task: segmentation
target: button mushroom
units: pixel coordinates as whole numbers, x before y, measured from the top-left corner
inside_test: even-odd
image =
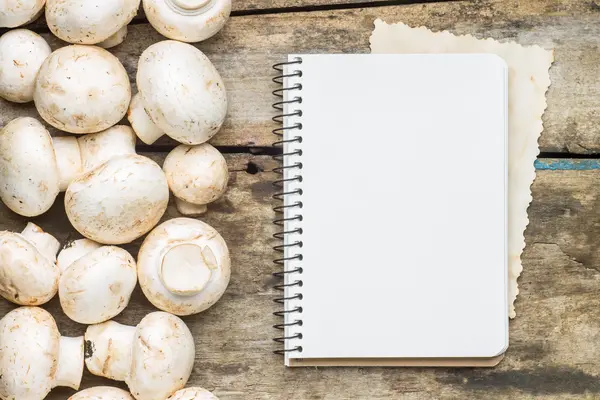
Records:
[[[43,11],[43,8],[46,0],[21,0],[17,1],[11,0],[2,0],[0,3],[0,28],[11,28],[23,25],[32,22],[40,16]]]
[[[47,0],[46,11],[46,20],[52,33],[66,42],[78,44],[97,44],[110,38],[124,28],[136,16],[141,0]]]
[[[46,233],[39,227],[29,222],[21,234],[5,231],[0,232],[0,295],[13,303],[21,305],[40,305],[49,301],[57,293],[60,272],[56,264],[56,254],[60,246],[58,241],[51,235]]]
[[[0,97],[12,102],[23,103],[33,101],[34,85],[37,74],[43,62],[51,53],[51,49],[44,39],[39,35],[31,31],[24,29],[18,29],[7,32],[0,37]]]
[[[206,205],[220,198],[226,192],[229,175],[226,161],[220,152],[208,143],[195,146],[179,145],[166,157],[163,167],[170,188],[175,196],[178,210],[184,215],[196,216],[204,213],[207,209]]]
[[[135,260],[127,251],[113,246],[96,247],[100,245],[87,239],[82,239],[73,243],[69,248],[65,249],[69,254],[61,259],[59,267],[63,268],[59,283],[59,297],[62,308],[67,316],[78,323],[87,324],[94,324],[106,321],[114,317],[124,310],[128,303],[137,282],[137,274]],[[75,259],[71,264],[65,267],[66,261]]]
[[[40,308],[32,307],[22,307],[14,310],[5,315],[0,322],[0,398],[4,399],[25,400],[41,400],[45,398],[52,388],[62,386],[78,389],[82,378],[84,359],[83,352],[84,348],[83,337],[70,338],[61,337],[53,317],[46,311]]]
[[[199,42],[211,37],[217,33],[225,24],[230,16],[232,5],[232,0],[144,0],[143,4],[146,16],[151,25],[160,33],[170,39],[186,42]]]
[[[53,138],[54,146],[60,173],[60,190],[64,191],[72,181],[84,173],[89,171],[116,156],[135,154],[135,134],[130,127],[122,125],[116,125],[100,133],[84,135],[78,138],[72,137],[57,137]]]
[[[209,308],[220,299],[227,287],[230,279],[230,260],[228,248],[222,236],[213,228],[207,224],[197,220],[188,218],[176,218],[163,223],[154,229],[144,240],[138,255],[138,277],[142,290],[151,303],[160,309],[181,316],[199,313]]]
[[[86,347],[87,349],[85,362],[88,369],[92,374],[120,381],[125,381],[136,400],[164,400],[186,385],[191,373],[195,356],[195,347],[192,335],[183,321],[174,315],[162,312],[153,312],[144,317],[137,327],[127,326],[111,321],[88,327],[85,334]]]
[[[131,88],[126,70],[116,57],[100,47],[92,46],[71,45],[55,50],[43,63],[37,78],[34,93],[34,100],[37,110],[44,120],[54,127],[67,132],[78,134],[100,132],[118,123],[126,114],[131,98]]]
[[[73,227],[86,238],[105,244],[121,244],[128,243],[150,231],[159,221],[166,210],[169,198],[169,191],[166,178],[160,166],[148,158],[137,155],[127,155],[114,157],[71,182],[65,194],[65,206],[67,215]]]
[[[48,132],[40,122],[32,118],[25,117],[13,120],[0,131],[0,199],[13,211],[24,216],[31,217],[43,214],[52,206],[59,192],[66,190],[69,183],[86,172],[118,155],[135,154],[135,135],[130,127],[116,126],[105,131],[76,138],[72,137],[59,137],[52,139]]]
[[[102,386],[87,389],[77,393],[69,398],[68,400],[134,400],[132,396],[127,392],[121,389],[116,388],[112,387]]]
[[[0,198],[12,211],[23,216],[30,217],[41,215],[51,208],[59,192],[59,178],[56,159],[50,134],[39,121],[28,117],[22,117],[9,122],[0,132]]]
[[[137,74],[137,85],[140,95],[141,103],[151,119],[160,130],[172,138],[184,144],[200,144],[206,142],[216,134],[224,122],[227,111],[227,99],[224,84],[218,72],[211,62],[200,50],[189,44],[173,41],[162,41],[147,48],[140,57]],[[147,131],[137,132],[141,138],[151,136]]]
[[[207,390],[199,387],[192,387],[190,388],[186,388],[178,391],[171,397],[167,400],[219,400],[214,394]]]

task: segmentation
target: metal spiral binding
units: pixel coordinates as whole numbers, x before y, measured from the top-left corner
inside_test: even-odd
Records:
[[[283,255],[274,261],[280,270],[272,274],[281,281],[273,288],[285,294],[273,300],[284,307],[273,314],[284,319],[282,323],[274,325],[274,328],[284,332],[281,336],[272,339],[285,347],[274,352],[281,355],[292,352],[302,352],[302,346],[296,345],[285,348],[288,340],[302,339],[302,334],[299,330],[303,323],[299,317],[303,310],[301,306],[290,306],[291,302],[296,303],[304,297],[299,290],[303,285],[301,278],[302,268],[294,265],[303,258],[302,254],[296,252],[292,255],[290,251],[302,248],[303,244],[301,240],[296,240],[290,243],[285,238],[302,235],[302,228],[297,226],[303,219],[300,211],[303,206],[301,201],[297,200],[290,203],[286,198],[302,196],[302,188],[295,187],[303,181],[300,172],[304,165],[299,161],[287,165],[287,159],[291,157],[298,158],[302,156],[302,151],[291,144],[302,144],[302,137],[298,135],[292,137],[288,132],[302,130],[302,122],[295,122],[286,127],[286,119],[297,119],[302,116],[302,111],[298,107],[303,102],[299,94],[302,89],[302,83],[296,83],[287,87],[283,87],[285,79],[295,80],[303,76],[299,66],[294,69],[288,67],[302,64],[302,58],[297,58],[293,60],[276,64],[272,67],[279,73],[272,81],[283,86],[272,93],[281,99],[272,106],[281,113],[273,118],[273,121],[281,125],[272,132],[280,138],[272,146],[283,150],[280,154],[272,157],[281,164],[273,170],[280,178],[273,183],[277,191],[273,198],[283,203],[274,207],[277,218],[272,222],[282,229],[273,235],[275,239],[283,242],[272,249]],[[286,230],[286,225],[296,225],[293,229]]]

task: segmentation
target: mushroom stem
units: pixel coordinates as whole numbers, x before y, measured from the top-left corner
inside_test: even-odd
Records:
[[[70,246],[65,248],[59,253],[58,258],[57,264],[62,273],[74,262],[95,250],[101,247],[101,245],[91,240],[87,239],[80,239],[72,242]]]
[[[91,170],[107,161],[115,156],[135,154],[135,135],[132,129],[126,126],[118,125],[98,133],[85,135],[78,138],[74,137],[57,137],[53,138],[54,150],[56,157],[59,174],[59,189],[65,192],[70,183],[84,173]]]
[[[129,375],[132,363],[132,349],[135,337],[136,327],[132,326],[123,325],[113,321],[108,321],[103,323],[89,326],[86,331],[85,338],[88,348],[85,361],[87,368],[92,374],[119,381],[125,381]]]
[[[60,247],[60,242],[51,235],[45,232],[38,226],[30,222],[21,233],[21,235],[35,246],[41,254],[53,263],[56,263],[56,255]]]
[[[84,342],[83,337],[61,337],[60,341],[57,366],[53,387],[63,386],[78,390],[81,382],[83,372],[84,360]]]
[[[145,109],[142,103],[141,95],[139,94],[134,95],[130,104],[128,115],[128,119],[132,127],[136,134],[142,142],[148,145],[155,143],[158,139],[164,135],[164,132],[156,125],[154,123]]]
[[[53,137],[53,144],[56,157],[59,175],[59,187],[60,191],[65,191],[70,183],[82,173],[83,167],[80,146],[76,137]]]
[[[167,0],[167,3],[177,10],[182,11],[186,14],[191,12],[195,13],[202,12],[211,6],[216,2],[213,0]]]
[[[120,44],[124,41],[126,37],[128,32],[127,25],[124,25],[121,29],[105,40],[97,44],[99,46],[103,48],[108,49],[116,46]]]
[[[182,215],[187,216],[199,216],[207,212],[207,205],[202,203],[202,205],[190,203],[182,199],[176,197],[175,200],[176,206],[178,210]]]
[[[212,275],[212,271],[218,267],[215,256],[209,246],[203,248],[197,245],[187,243],[175,246],[169,249],[164,256],[160,267],[159,276],[164,285],[171,293],[184,296],[192,296],[201,292],[210,281]]]

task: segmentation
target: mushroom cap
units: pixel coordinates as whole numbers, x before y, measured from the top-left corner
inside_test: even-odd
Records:
[[[144,0],[143,4],[146,16],[153,27],[160,33],[170,39],[186,42],[199,42],[211,37],[217,33],[225,24],[230,16],[232,5],[232,0]]]
[[[125,69],[118,59],[108,51],[96,46],[71,45],[55,50],[43,63],[36,80],[34,99],[36,107],[43,119],[51,125],[61,130],[78,134],[100,132],[118,123],[126,115],[131,97],[131,88],[129,78]]]
[[[55,264],[41,253],[35,245],[20,234],[4,231],[0,235],[0,295],[13,303],[21,305],[40,305],[49,301],[57,293],[60,274],[60,270]]]
[[[210,144],[205,143],[195,146],[181,145],[172,150],[166,158],[163,166],[169,187],[175,196],[190,203],[202,205],[211,203],[221,197],[226,192],[229,176],[228,169],[226,161],[222,154]]]
[[[51,53],[50,47],[44,39],[38,34],[26,29],[17,29],[8,32],[0,37],[0,97],[12,102],[23,103],[29,102],[33,100],[35,82],[37,74],[43,62]]]
[[[0,399],[44,399],[53,387],[54,379],[58,364],[57,355],[59,351],[60,335],[54,319],[47,311],[36,307],[20,307],[10,312],[0,320]]]
[[[189,387],[191,388],[186,388],[178,391],[171,397],[167,400],[218,400],[217,396],[212,393],[204,388],[196,387]]]
[[[143,292],[152,304],[158,308],[176,315],[189,315],[201,312],[209,308],[221,298],[229,283],[231,272],[229,251],[223,238],[216,230],[207,224],[198,220],[187,218],[176,218],[160,224],[144,240],[138,255],[138,279]]]
[[[46,0],[20,0],[16,2],[12,0],[0,0],[0,28],[11,28],[26,24],[36,19],[41,13]]]
[[[169,190],[165,176],[160,166],[148,158],[137,155],[126,155],[113,158],[76,179],[69,186],[65,195],[65,207],[68,218],[77,231],[87,238],[103,244],[119,244],[128,243],[147,233],[159,222],[167,207],[169,199]]]
[[[134,398],[127,392],[121,389],[112,387],[104,386],[99,386],[97,387],[93,387],[79,392],[69,398],[68,400],[134,400]]]
[[[211,62],[200,50],[189,44],[169,40],[154,44],[147,48],[140,57],[137,74],[137,85],[144,107],[155,124],[170,137],[184,144],[200,144],[206,142],[216,134],[224,122],[227,112],[227,98],[224,84],[218,72]]]
[[[141,0],[47,0],[45,15],[48,26],[54,35],[66,42],[80,44],[97,44],[109,38],[130,22],[136,16]]]
[[[62,309],[69,318],[81,324],[94,324],[106,321],[114,317],[123,311],[128,304],[132,293],[137,282],[137,276],[135,260],[128,252],[120,248],[112,246],[104,246],[85,255],[74,262],[63,272],[59,282],[59,293]]]
[[[51,136],[41,123],[34,118],[22,117],[11,121],[0,131],[0,194],[0,198],[11,210],[20,215],[28,217],[38,216],[48,211],[54,202],[59,192],[59,173]]]
[[[132,366],[126,382],[133,396],[139,400],[164,400],[177,391],[185,386],[191,374],[195,358],[195,345],[191,332],[181,319],[173,315],[162,312],[153,312],[144,317],[137,327],[132,352]]]

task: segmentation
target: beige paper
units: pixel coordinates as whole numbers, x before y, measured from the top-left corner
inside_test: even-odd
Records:
[[[505,59],[509,69],[509,106],[508,129],[509,139],[508,226],[509,282],[509,314],[512,319],[516,316],[514,305],[518,292],[517,280],[522,271],[521,255],[525,246],[524,233],[528,223],[527,209],[532,199],[530,188],[535,178],[534,162],[539,152],[538,139],[543,129],[542,116],[546,106],[545,94],[550,84],[549,69],[553,61],[553,51],[547,51],[538,46],[523,46],[513,42],[501,43],[492,39],[478,39],[470,35],[456,36],[446,31],[435,33],[424,27],[412,28],[402,23],[390,24],[378,19],[370,39],[372,53],[493,53]]]

